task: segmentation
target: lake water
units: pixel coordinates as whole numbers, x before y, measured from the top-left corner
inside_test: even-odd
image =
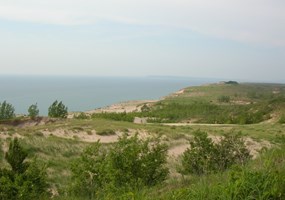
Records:
[[[215,80],[205,79],[180,78],[162,77],[77,77],[61,77],[57,76],[53,77],[43,76],[0,76],[0,103],[5,100],[13,105],[17,114],[26,114],[28,107],[32,104],[37,103],[40,110],[40,115],[47,115],[47,111],[52,102],[56,100],[62,101],[67,106],[69,111],[86,111],[116,103],[131,100],[151,100],[158,99],[169,94],[189,86],[200,85],[206,83],[215,82]]]

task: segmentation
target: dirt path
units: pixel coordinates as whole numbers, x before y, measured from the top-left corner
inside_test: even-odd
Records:
[[[170,126],[205,126],[220,127],[237,127],[242,125],[236,124],[212,124],[196,123],[161,123],[161,125]],[[147,123],[150,124],[155,124],[153,123]],[[244,126],[246,126],[245,124]]]

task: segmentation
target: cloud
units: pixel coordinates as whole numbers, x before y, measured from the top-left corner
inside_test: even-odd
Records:
[[[214,1],[210,0],[140,0],[136,1],[132,0],[67,0],[27,0],[23,1],[19,0],[0,0],[0,19],[39,23],[62,25],[68,26],[73,25],[94,25],[99,22],[110,21],[118,23],[164,27],[175,29],[190,29],[209,36],[249,43],[254,43],[262,45],[279,46],[285,47],[285,27],[283,24],[285,20],[285,15],[284,11],[285,5],[285,1],[281,0],[276,0],[272,1],[266,0],[218,0]]]

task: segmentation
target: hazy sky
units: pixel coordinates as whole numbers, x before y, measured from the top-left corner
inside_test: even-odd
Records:
[[[135,0],[4,0],[0,0],[0,74],[36,74],[61,75],[128,76],[163,75],[255,80],[276,82],[280,81],[285,82],[285,0]]]

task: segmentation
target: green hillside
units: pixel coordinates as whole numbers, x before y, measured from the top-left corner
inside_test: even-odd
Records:
[[[80,117],[68,119],[53,119],[42,117],[36,119],[20,118],[0,122],[0,157],[1,161],[0,186],[0,199],[5,199],[4,193],[8,191],[28,192],[28,189],[13,187],[14,179],[8,188],[4,171],[12,169],[5,158],[5,154],[9,149],[9,145],[14,138],[18,138],[21,145],[27,152],[29,162],[36,158],[36,162],[41,163],[47,174],[46,178],[50,194],[40,198],[69,199],[240,199],[285,199],[285,190],[285,156],[284,152],[285,132],[285,85],[279,84],[260,84],[227,82],[186,88],[155,103],[143,105],[142,112],[119,113],[85,114]],[[203,144],[209,156],[214,158],[213,163],[219,162],[224,163],[228,152],[229,163],[233,163],[223,170],[203,158],[199,158],[204,154],[193,154],[190,158],[198,160],[205,173],[184,173],[182,164],[184,153],[190,145],[189,141],[193,141],[194,136],[202,142],[198,146]],[[240,137],[246,149],[240,156],[245,156],[247,151],[253,159],[244,161],[235,158],[236,152],[242,149],[242,145],[235,146]],[[132,122],[135,117],[146,118],[148,123],[137,124]],[[85,161],[92,167],[88,168],[80,168]],[[220,141],[230,136],[225,145]],[[209,140],[202,137],[206,132]],[[79,188],[78,181],[85,184]],[[74,174],[78,175],[81,179],[74,178]],[[93,176],[86,176],[92,172]],[[95,142],[99,140],[101,145]],[[20,199],[26,199],[21,195]],[[96,163],[96,159],[101,161]]]
[[[259,123],[266,120],[279,118],[284,114],[285,100],[285,86],[276,84],[223,84],[217,84],[195,87],[186,88],[179,93],[172,95],[161,101],[154,106],[149,114],[150,117],[154,117],[156,121],[163,122],[184,122],[207,123],[230,124],[248,124]]]

